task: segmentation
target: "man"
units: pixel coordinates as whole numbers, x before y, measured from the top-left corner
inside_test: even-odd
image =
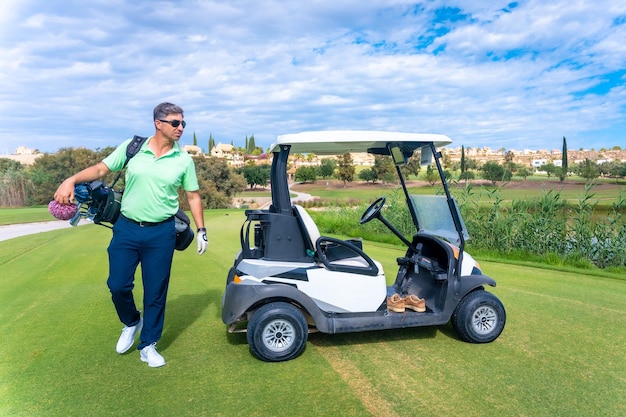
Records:
[[[128,163],[125,178],[126,186],[121,205],[121,214],[113,228],[113,235],[108,248],[109,262],[109,275],[107,283],[112,295],[112,300],[120,320],[125,326],[116,346],[116,351],[121,354],[133,347],[136,334],[140,333],[140,359],[152,367],[165,366],[165,359],[156,351],[156,343],[161,337],[163,326],[166,300],[176,236],[174,216],[178,209],[178,190],[181,186],[185,191],[193,219],[198,228],[197,239],[197,254],[202,255],[208,246],[201,198],[193,160],[189,155],[180,149],[178,142],[186,125],[181,107],[166,102],[155,106],[154,117],[155,132]],[[112,171],[121,171],[126,160],[126,149],[131,140],[130,138],[102,161],[66,179],[59,187],[54,196],[56,202],[68,204],[74,201],[74,185],[99,179]],[[138,263],[141,263],[143,287],[143,318],[137,309],[133,298],[134,276]]]

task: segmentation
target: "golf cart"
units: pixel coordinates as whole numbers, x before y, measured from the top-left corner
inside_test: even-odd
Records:
[[[241,250],[228,274],[222,306],[222,319],[230,332],[247,332],[247,341],[254,356],[265,361],[275,362],[293,359],[304,350],[309,332],[316,331],[330,334],[425,326],[444,325],[450,321],[460,339],[473,343],[486,343],[495,340],[503,330],[506,318],[504,307],[498,298],[484,289],[484,285],[495,286],[494,280],[482,274],[478,264],[463,248],[468,235],[455,201],[451,196],[443,173],[437,148],[452,142],[444,135],[365,131],[322,131],[283,135],[272,145],[271,188],[272,205],[266,210],[248,210],[240,232]],[[361,225],[375,219],[381,222],[407,246],[406,254],[396,260],[399,268],[394,282],[388,287],[382,265],[367,255],[360,239],[345,240],[322,236],[304,207],[292,204],[288,187],[287,165],[290,152],[329,155],[358,152],[390,156],[393,160],[416,232],[410,239],[402,235],[384,216],[386,198],[378,198],[365,211],[360,219]],[[415,152],[419,151],[422,164],[427,166],[434,159],[446,195],[436,196],[410,195],[400,169]],[[388,307],[388,297],[415,294],[426,302],[422,313],[411,310],[394,311]]]

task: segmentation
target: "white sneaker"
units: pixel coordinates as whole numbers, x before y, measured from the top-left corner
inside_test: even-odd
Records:
[[[134,345],[135,336],[140,333],[143,325],[143,320],[141,317],[138,324],[134,326],[125,326],[122,331],[122,333],[119,338],[116,347],[116,351],[120,354],[124,353],[130,349]]]
[[[157,352],[156,347],[156,343],[152,343],[152,344],[145,347],[140,351],[140,358],[142,362],[147,362],[149,367],[160,367],[166,365],[165,359]]]

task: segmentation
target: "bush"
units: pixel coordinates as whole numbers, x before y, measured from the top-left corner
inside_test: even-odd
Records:
[[[547,190],[540,198],[519,200],[504,203],[498,189],[476,194],[470,183],[458,196],[459,207],[471,238],[467,246],[472,250],[501,255],[516,259],[540,260],[551,265],[567,265],[583,268],[626,268],[626,226],[622,213],[626,212],[626,198],[623,194],[607,213],[598,212],[595,206],[590,185],[577,204],[572,206],[562,199],[559,193]],[[336,203],[329,209],[315,213],[315,218],[322,233],[338,234],[389,243],[399,243],[398,239],[380,221],[372,221],[364,225],[359,225],[359,218],[371,202]],[[383,214],[404,236],[410,238],[416,231],[406,205],[403,193],[399,189],[387,197]]]
[[[376,173],[371,169],[368,168],[361,170],[358,175],[359,179],[360,179],[367,182],[375,182],[377,178],[378,180]]]
[[[564,264],[587,268],[593,265],[602,268],[613,266],[626,267],[626,226],[621,216],[626,208],[626,201],[623,194],[607,215],[596,210],[590,185],[574,207],[561,199],[559,194],[552,191],[545,192],[540,199],[516,200],[504,205],[497,189],[487,193],[488,206],[479,205],[469,189],[461,195],[460,208],[472,240],[472,247],[495,251],[507,255],[514,251],[521,251],[532,255],[543,256],[548,263],[555,264],[554,255],[558,256]]]

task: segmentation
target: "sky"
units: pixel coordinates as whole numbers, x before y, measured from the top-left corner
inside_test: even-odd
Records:
[[[246,137],[254,136],[256,145],[267,149],[279,134],[316,130],[375,130],[445,134],[453,140],[452,146],[504,148],[508,150],[560,149],[565,135],[569,149],[626,148],[626,2],[607,0],[540,0],[516,1],[435,0],[416,2],[400,0],[212,0],[1,0],[0,11],[0,154],[13,154],[19,145],[52,153],[64,147],[102,148],[117,145],[131,136],[154,134],[152,110],[159,102],[170,101],[184,108],[187,125],[180,144],[193,144],[194,133],[199,146],[207,150],[209,139],[244,147]]]

